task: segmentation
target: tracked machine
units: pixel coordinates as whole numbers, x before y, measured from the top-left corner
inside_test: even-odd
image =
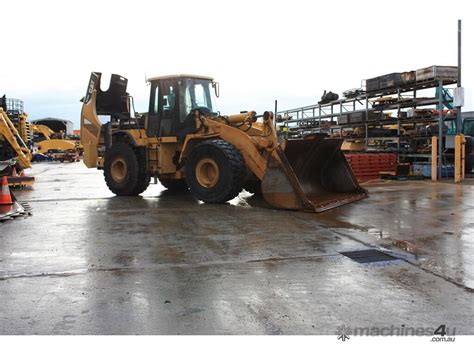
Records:
[[[90,78],[81,113],[81,142],[84,148],[84,162],[88,168],[103,169],[106,183],[110,190],[118,196],[135,196],[145,191],[152,177],[157,177],[166,188],[173,190],[189,190],[195,198],[207,203],[223,203],[234,198],[244,189],[254,193],[261,193],[266,201],[275,208],[320,212],[365,198],[368,194],[359,185],[341,151],[342,139],[330,138],[323,134],[317,134],[301,139],[279,141],[274,125],[272,112],[265,112],[261,115],[248,111],[232,115],[222,115],[214,109],[214,96],[218,96],[219,86],[212,78],[193,75],[179,75],[158,77],[149,79],[150,87],[149,111],[143,115],[135,113],[133,99],[127,92],[127,79],[119,75],[112,75],[108,91],[101,91],[101,73],[93,72]],[[108,115],[107,123],[102,124],[100,118]]]

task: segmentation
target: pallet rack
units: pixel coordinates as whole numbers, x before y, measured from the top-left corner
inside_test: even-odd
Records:
[[[306,106],[277,112],[278,124],[286,138],[299,137],[318,132],[323,132],[342,137],[349,142],[364,142],[364,152],[393,152],[398,154],[399,160],[411,159],[411,161],[428,160],[432,157],[429,152],[421,153],[407,151],[404,146],[408,141],[413,142],[417,140],[431,140],[433,133],[408,137],[401,134],[401,128],[411,125],[415,129],[420,125],[427,125],[431,123],[438,123],[438,135],[439,166],[443,161],[443,132],[444,122],[455,118],[455,114],[448,114],[442,108],[453,103],[452,98],[447,98],[442,94],[450,89],[458,80],[450,79],[435,79],[407,84],[387,89],[368,92],[355,96],[325,103]],[[436,115],[424,116],[401,117],[402,110],[407,109],[419,110],[417,109],[436,109]],[[371,136],[371,131],[375,128],[383,128],[388,126],[396,126],[392,134],[381,136]],[[353,122],[341,123],[341,117],[354,117],[354,113],[361,118],[360,122]],[[360,130],[358,136],[349,136],[345,134],[348,130],[356,130]],[[430,90],[437,90],[439,94],[426,97],[422,95]],[[386,100],[387,96],[391,96],[391,100]]]

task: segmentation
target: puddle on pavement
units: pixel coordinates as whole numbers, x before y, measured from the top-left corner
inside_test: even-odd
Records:
[[[393,246],[397,246],[396,247],[415,255],[419,253],[419,247],[415,244],[407,241],[401,240],[393,240],[392,243]]]
[[[368,234],[378,239],[390,239],[391,237],[390,233],[379,228],[368,228],[367,231]]]

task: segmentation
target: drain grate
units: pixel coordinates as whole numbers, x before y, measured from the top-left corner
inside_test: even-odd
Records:
[[[392,256],[384,253],[378,250],[372,249],[368,249],[366,250],[355,251],[349,252],[341,252],[342,255],[346,256],[359,263],[368,263],[386,261],[397,260],[398,258]]]

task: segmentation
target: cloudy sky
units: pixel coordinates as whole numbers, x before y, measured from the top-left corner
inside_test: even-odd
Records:
[[[129,91],[135,98],[138,111],[147,111],[148,88],[145,84],[145,77],[168,74],[189,73],[213,76],[220,83],[221,95],[217,103],[221,112],[230,113],[248,109],[273,110],[274,100],[279,99],[279,108],[286,109],[315,103],[325,89],[340,93],[347,89],[360,86],[361,80],[388,73],[405,71],[435,65],[457,65],[457,19],[463,19],[463,85],[467,89],[466,110],[473,110],[474,16],[468,1],[401,1],[391,2],[369,1],[207,1],[87,1],[24,1],[2,2],[2,17],[3,49],[1,59],[0,94],[25,100],[25,108],[31,119],[49,116],[71,119],[78,128],[81,105],[79,99],[84,95],[90,72],[117,73],[129,78]]]

